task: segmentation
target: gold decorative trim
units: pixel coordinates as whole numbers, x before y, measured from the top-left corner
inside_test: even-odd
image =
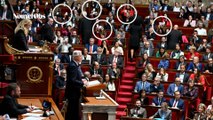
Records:
[[[45,81],[41,80],[42,76],[43,76],[43,72],[42,71],[39,67],[35,66],[30,67],[27,71],[27,76],[29,80],[27,80],[27,82],[32,83],[40,83]]]
[[[9,44],[8,45],[9,39],[5,37],[4,40],[4,45],[5,49],[8,54],[23,54],[24,52],[25,51],[18,50],[14,48],[10,45]]]

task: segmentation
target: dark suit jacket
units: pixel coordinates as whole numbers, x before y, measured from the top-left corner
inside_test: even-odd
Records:
[[[203,55],[203,60],[206,61],[208,60],[208,55],[206,54]],[[210,58],[213,58],[213,53],[210,53]]]
[[[72,59],[71,60],[69,54],[64,54],[61,58],[61,62],[64,63],[70,63]]]
[[[46,40],[51,43],[52,43],[55,37],[52,27],[48,24],[46,23],[43,27],[42,25],[41,32],[41,36],[42,40]]]
[[[2,113],[3,114],[9,114],[10,117],[16,117],[17,119],[18,115],[27,113],[26,107],[27,108],[29,107],[24,105],[18,104],[16,99],[8,95],[6,95],[3,100],[1,105]]]
[[[168,34],[167,41],[168,49],[173,49],[171,50],[175,49],[176,43],[181,43],[182,41],[182,33],[178,30],[173,30]]]
[[[178,69],[178,68],[180,64],[180,62],[178,60],[175,65],[175,68],[173,69]],[[184,67],[187,68],[187,63],[186,62],[182,63],[186,66]]]
[[[164,119],[162,120],[172,120],[172,111],[168,109],[164,114],[165,114]],[[163,114],[163,110],[159,109],[153,116],[155,118],[162,118]]]
[[[181,99],[179,99],[178,103],[177,108],[184,110],[184,101]],[[168,105],[171,107],[173,106],[175,99],[173,98],[172,97],[169,101]]]
[[[106,55],[105,54],[101,54],[101,56],[98,62],[98,59],[97,54],[93,54],[92,57],[92,64],[95,60],[96,61],[100,64],[102,65],[106,65],[107,63],[106,59]]]
[[[154,84],[151,84],[150,87],[150,94],[152,92],[156,92],[156,93],[160,91],[164,91],[164,87],[163,84],[161,84],[158,86],[156,88]]]
[[[167,4],[165,4],[161,1],[163,0],[159,0],[160,3],[162,7],[162,11],[164,11],[165,7],[167,7],[166,10],[168,11],[172,10],[172,7]]]
[[[189,74],[185,72],[183,80],[183,83],[187,83],[189,78]],[[176,73],[176,76],[174,77],[179,77],[180,75],[180,73]]]
[[[78,33],[81,33],[82,37],[82,40],[83,44],[88,44],[89,42],[89,40],[92,36],[92,29],[93,23],[94,21],[89,20],[85,18],[81,18],[79,21],[79,27],[78,31],[79,29]]]
[[[158,97],[154,97],[156,98],[153,98],[152,103],[153,103],[157,106],[162,106],[160,105],[164,102],[166,102],[166,98],[163,97],[163,99],[162,97],[160,101],[158,101]]]
[[[117,67],[119,68],[123,68],[123,63],[124,65],[123,61],[124,63],[123,58],[122,56],[118,56],[117,63]],[[112,56],[109,56],[108,60],[108,64],[112,64],[113,63],[114,55],[110,55]]]
[[[21,11],[23,9],[24,5],[22,3],[20,6],[16,5],[13,7],[14,11]]]
[[[58,88],[59,89],[64,87],[66,83],[65,78],[61,77],[62,76],[57,76],[56,79],[56,83],[55,84],[56,88]]]
[[[13,47],[19,50],[22,50],[27,51],[28,50],[27,39],[25,34],[23,30],[19,30],[14,36],[14,41],[13,39],[12,45]]]
[[[81,95],[81,88],[83,88],[82,76],[80,70],[79,71],[79,66],[72,60],[69,64],[67,68],[67,79],[66,83],[65,96],[67,99],[79,99]]]
[[[8,20],[12,20],[13,16],[11,11],[9,10],[7,10],[6,17]],[[4,16],[3,15],[3,10],[1,10],[0,13],[0,17]]]
[[[103,71],[100,67],[97,71],[98,73],[95,74],[99,74],[102,78],[103,76]],[[89,70],[90,74],[93,75],[94,75],[94,68],[92,66]]]

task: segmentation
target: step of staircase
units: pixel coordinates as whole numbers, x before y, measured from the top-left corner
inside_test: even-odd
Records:
[[[131,92],[133,90],[133,86],[129,85],[120,85],[120,87],[119,91],[127,92]]]
[[[133,80],[122,80],[121,83],[121,85],[131,85],[132,87],[133,83]]]
[[[117,111],[116,115],[116,119],[120,119],[121,116],[126,116],[126,112],[122,111]]]
[[[129,103],[132,101],[132,98],[120,97],[118,99],[117,97],[117,102],[120,103],[124,104]]]
[[[135,78],[135,73],[124,73],[123,75],[123,79],[128,79],[133,80],[134,76]]]

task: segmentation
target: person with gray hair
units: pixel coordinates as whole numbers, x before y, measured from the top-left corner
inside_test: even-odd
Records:
[[[83,87],[84,86],[88,85],[88,84],[87,80],[83,79],[82,78],[82,72],[80,66],[81,61],[82,63],[82,52],[79,50],[74,50],[73,53],[73,58],[71,62],[69,64],[67,68],[67,79],[65,93],[65,98],[67,99],[68,103],[67,112],[65,118],[65,120],[72,120],[70,119],[76,120],[80,120],[79,115],[80,108],[78,107],[80,106],[81,90]]]

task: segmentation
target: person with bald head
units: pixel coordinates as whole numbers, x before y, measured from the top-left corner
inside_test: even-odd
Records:
[[[80,107],[81,88],[82,90],[83,86],[87,86],[88,85],[88,81],[84,79],[82,79],[83,75],[82,77],[83,74],[80,67],[80,63],[82,62],[82,52],[79,50],[74,50],[73,53],[72,57],[74,58],[72,60],[69,64],[67,68],[67,79],[65,93],[65,98],[67,99],[68,103],[67,112],[65,118],[65,120],[80,120],[79,109],[80,111],[79,105]]]
[[[193,59],[193,61],[189,63],[188,68],[187,66],[187,71],[194,71],[195,67],[196,68],[201,71],[202,71],[202,63],[199,62],[199,57],[195,56]]]
[[[170,84],[167,90],[167,94],[171,96],[174,96],[175,91],[179,91],[181,95],[182,93],[183,95],[184,88],[182,84],[181,86],[181,79],[178,77],[176,77],[175,80],[175,82]]]
[[[174,25],[173,30],[168,34],[167,41],[168,49],[171,49],[172,50],[176,48],[176,44],[179,43],[183,42],[182,41],[182,35],[181,31],[178,30],[178,25]]]
[[[42,25],[41,32],[41,36],[42,40],[46,40],[51,43],[52,43],[55,38],[54,32],[52,28],[54,20],[53,22],[53,18],[50,18],[49,16],[48,21],[43,27]]]

